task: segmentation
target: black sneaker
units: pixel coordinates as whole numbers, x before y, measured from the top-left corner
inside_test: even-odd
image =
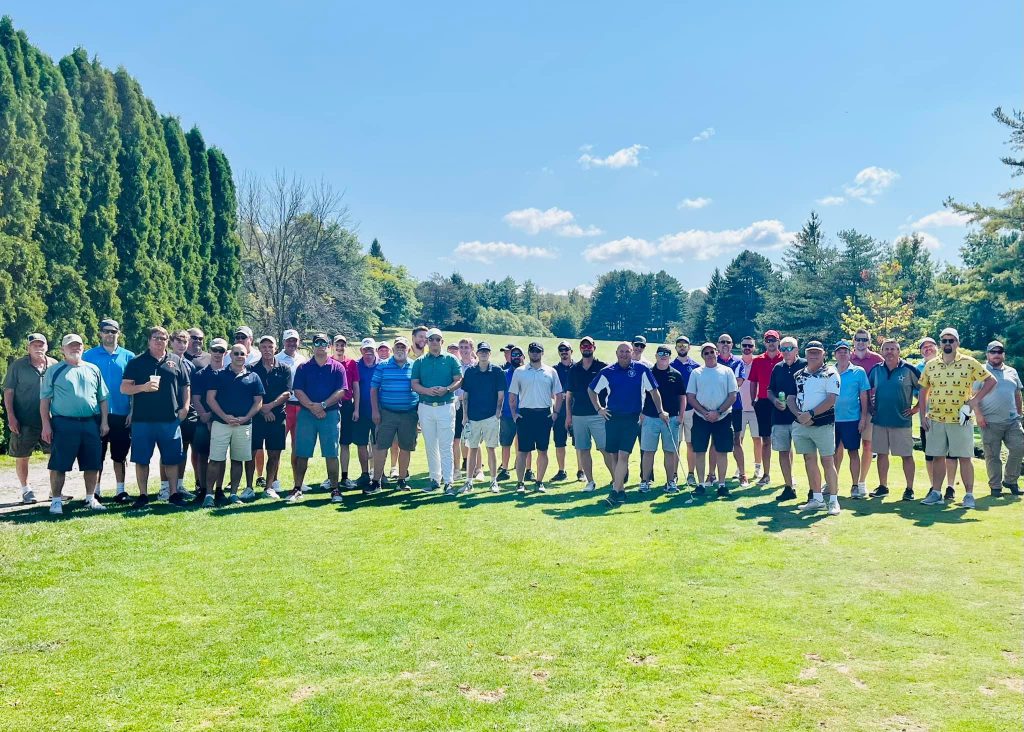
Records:
[[[1003,482],[1002,486],[1008,489],[1012,495],[1017,496],[1021,496],[1021,490],[1019,484],[1015,483]]]
[[[868,495],[872,498],[883,498],[889,494],[889,489],[884,485],[880,485]]]
[[[786,485],[780,493],[775,496],[775,500],[779,502],[796,499],[797,495],[793,487]]]
[[[701,484],[697,484],[693,490],[693,494],[700,497],[704,496],[706,493],[705,485]]]
[[[260,476],[256,478],[255,487],[258,489],[266,489],[266,482],[265,477]]]
[[[808,489],[807,496],[807,502],[811,502],[813,499],[813,491],[812,489]]]
[[[567,474],[565,470],[560,470],[552,477],[552,481],[557,482],[563,481],[567,480]]]
[[[397,490],[402,491],[409,491],[410,489],[405,479],[399,478],[397,482]]]
[[[545,484],[542,482],[537,482],[535,485],[535,491],[539,493],[546,493],[547,491]]]
[[[383,488],[381,487],[381,483],[377,481],[371,481],[368,485],[363,491],[363,495],[375,495],[383,492]]]
[[[168,502],[169,504],[180,507],[185,506],[187,503],[183,493],[179,492],[175,492],[169,497]]]
[[[524,482],[531,482],[535,481],[535,477],[533,472],[531,469],[527,469],[524,476]]]
[[[1002,486],[998,486],[989,490],[992,497],[1000,497],[1002,494]]]
[[[207,492],[205,489],[197,489],[192,502],[201,505],[205,499]]]
[[[730,491],[728,487],[724,484],[719,484],[716,491],[716,495],[719,497],[730,497]]]
[[[949,502],[953,501],[955,497],[955,490],[953,486],[947,486],[945,490],[944,497],[944,501]]]
[[[525,494],[526,490],[525,483],[521,481],[517,483],[516,492],[518,494]]]
[[[907,487],[904,492],[902,498],[903,501],[914,501],[914,493],[912,488]]]
[[[149,499],[148,495],[140,495],[132,502],[131,507],[133,509],[141,509],[146,507],[149,503]]]
[[[122,492],[115,494],[113,499],[115,503],[121,504],[125,504],[130,502],[130,495],[126,492]]]
[[[605,503],[611,507],[616,507],[625,502],[621,495],[621,492],[612,490],[604,498]]]
[[[357,479],[356,484],[358,488],[366,488],[371,485],[373,481],[368,473],[364,473]]]
[[[330,501],[333,503],[344,503],[344,498],[339,488],[335,487],[331,489],[330,496]]]
[[[585,480],[585,474],[582,470],[578,470],[576,473],[576,478],[577,482],[581,482]]]
[[[507,468],[501,467],[498,471],[496,476],[496,480],[501,481],[505,481],[510,479],[510,474]]]

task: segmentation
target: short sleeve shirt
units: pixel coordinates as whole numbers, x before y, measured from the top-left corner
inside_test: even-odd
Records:
[[[723,359],[720,355],[717,362],[732,369],[737,379],[746,378],[746,365],[739,357],[731,356],[727,359]],[[732,409],[740,410],[743,406],[742,398],[737,385],[737,398]]]
[[[684,360],[678,357],[672,361],[671,366],[677,370],[682,375],[682,386],[684,395],[687,389],[690,377],[693,371],[701,365],[694,359],[687,357]],[[691,411],[693,408],[687,399],[685,406],[685,411]]]
[[[317,363],[315,359],[310,359],[297,367],[293,381],[293,388],[297,391],[301,390],[311,402],[316,403],[325,402],[331,395],[347,386],[346,371],[343,365],[332,358],[328,358],[322,366]],[[327,407],[327,411],[339,410],[339,404],[335,403]]]
[[[951,363],[946,364],[941,356],[932,359],[926,365],[920,379],[920,387],[928,389],[927,409],[929,418],[941,423],[959,424],[959,411],[971,397],[973,384],[993,377],[977,360],[958,351]]]
[[[111,353],[101,346],[97,346],[84,352],[82,359],[97,366],[100,370],[109,392],[108,404],[109,412],[116,415],[125,416],[129,414],[131,406],[131,397],[120,393],[120,386],[123,379],[124,370],[130,360],[135,357],[134,353],[119,346]]]
[[[371,382],[371,387],[378,390],[378,403],[381,408],[397,412],[406,412],[417,408],[419,401],[419,395],[412,390],[411,382],[414,362],[407,360],[402,364],[398,363],[393,356],[377,364]]]
[[[831,364],[823,364],[820,368],[812,372],[806,366],[794,374],[794,380],[796,384],[796,401],[799,410],[809,412],[822,404],[830,395],[839,396],[841,389],[839,374]],[[826,411],[813,416],[813,426],[832,425],[835,421],[835,409],[834,405]]]
[[[514,370],[509,389],[510,393],[518,395],[518,409],[550,409],[552,405],[552,398],[562,392],[561,382],[557,373],[553,367],[542,364],[538,369],[528,364]]]
[[[863,357],[859,357],[855,350],[851,354],[851,364],[858,366],[864,369],[866,374],[870,374],[872,369],[884,360],[881,355],[868,349]]]
[[[590,384],[607,364],[597,359],[593,359],[589,368],[584,367],[582,360],[575,362],[569,371],[569,383],[567,389],[572,395],[572,412],[574,416],[594,416],[596,412],[591,402],[587,391]],[[607,399],[607,391],[600,391],[597,396],[600,404],[605,404]]]
[[[495,416],[498,408],[498,394],[504,392],[506,388],[505,371],[492,364],[488,364],[488,369],[482,370],[477,366],[469,367],[464,374],[462,388],[468,397],[468,420],[473,421],[479,421]]]
[[[202,405],[205,411],[211,411],[206,396],[209,390],[213,389],[216,382],[216,375],[226,367],[215,369],[211,363],[195,371],[192,377],[191,388],[192,398]]]
[[[462,372],[458,359],[447,353],[443,353],[435,356],[427,352],[413,362],[411,379],[418,380],[422,387],[448,387],[454,381],[461,376]],[[452,402],[454,398],[453,393],[446,393],[440,396],[428,395],[419,395],[421,402],[428,404],[444,404]]]
[[[275,360],[274,365],[268,369],[262,360],[249,368],[258,377],[264,388],[264,403],[272,402],[286,392],[291,392],[293,381],[291,369]],[[272,411],[277,419],[283,419],[285,415],[285,404],[283,403]]]
[[[844,372],[840,373],[840,393],[835,405],[835,421],[840,422],[846,422],[859,421],[861,417],[861,408],[860,395],[870,390],[866,372],[861,367],[851,364]]]
[[[294,356],[288,355],[284,350],[275,355],[275,359],[280,363],[289,367],[292,372],[294,385],[294,378],[297,368],[308,359],[297,351]],[[294,393],[288,403],[298,404],[298,400]]]
[[[177,421],[177,412],[182,408],[185,388],[190,386],[190,372],[177,355],[166,353],[159,361],[147,350],[130,361],[125,368],[124,379],[138,385],[146,384],[152,375],[160,375],[160,383],[158,392],[141,392],[133,396],[132,421],[139,423],[164,423]]]
[[[378,360],[375,355],[373,361],[369,366],[361,358],[356,361],[359,377],[358,381],[360,393],[360,399],[359,410],[361,418],[370,417],[372,413],[372,408],[370,392],[371,392],[373,375],[378,363]]]
[[[344,394],[341,401],[346,402],[350,402],[354,401],[354,392],[357,384],[360,380],[360,372],[356,360],[348,358],[342,363],[345,370],[347,382],[347,389]]]
[[[47,370],[58,362],[50,357],[45,357],[45,365],[42,369],[38,369],[32,364],[30,356],[26,355],[13,361],[8,368],[4,383],[4,390],[13,390],[14,408],[15,416],[19,422],[28,426],[41,428],[42,424],[39,405],[42,380]]]
[[[794,377],[795,373],[806,366],[806,360],[798,358],[790,366],[783,360],[779,361],[773,368],[771,377],[769,381],[769,390],[770,398],[776,399],[780,393],[785,397],[797,395],[797,391]],[[776,409],[773,404],[772,419],[772,425],[789,425],[793,423],[795,418],[789,409]]]
[[[1017,371],[1013,368],[1004,364],[1002,368],[997,369],[986,363],[984,367],[996,380],[996,386],[982,400],[980,407],[982,413],[988,422],[999,424],[1015,421],[1021,417],[1016,408],[1016,394],[1022,390],[1022,383]]]
[[[904,412],[910,409],[919,385],[919,373],[916,368],[901,358],[896,367],[891,370],[883,363],[875,367],[868,376],[869,383],[874,392],[874,410],[872,422],[880,427],[908,429],[912,426],[912,418],[904,416]]]
[[[262,396],[265,392],[263,384],[259,377],[247,367],[241,373],[237,373],[230,367],[217,372],[211,390],[216,392],[217,403],[225,414],[237,417],[242,417],[252,409],[255,397]],[[221,422],[225,421],[215,413],[214,419]]]
[[[51,400],[50,413],[55,416],[82,418],[100,415],[100,403],[108,399],[109,392],[98,367],[91,363],[83,361],[76,367],[64,362],[47,370],[39,397]]]
[[[739,388],[740,397],[742,401],[742,410],[746,412],[754,412],[754,406],[755,396],[752,390],[754,385],[749,379],[749,374],[752,367],[752,357],[749,363],[741,357],[740,359],[743,363],[742,371],[739,375],[744,378],[744,382]]]
[[[588,387],[596,392],[608,391],[607,407],[611,414],[621,416],[641,413],[645,396],[651,389],[656,388],[656,383],[650,368],[638,361],[631,361],[628,367],[622,367],[617,361],[602,369]]]
[[[731,367],[717,362],[714,367],[700,366],[692,372],[687,388],[687,393],[694,395],[698,403],[706,409],[718,410],[730,394],[738,391],[736,374]],[[734,403],[730,408],[721,410],[723,414],[728,414],[736,407]]]
[[[665,369],[654,368],[651,370],[655,383],[660,395],[664,411],[671,417],[678,417],[680,408],[680,398],[685,393],[682,384],[682,375],[675,369],[670,366]],[[649,392],[645,397],[644,406],[642,411],[644,415],[651,417],[658,417],[659,413]]]
[[[773,396],[769,393],[769,389],[773,368],[783,360],[783,356],[781,352],[777,352],[774,358],[770,357],[767,352],[765,352],[753,358],[748,376],[748,380],[756,384],[758,388],[754,399],[763,399],[770,398]]]
[[[570,372],[575,363],[571,363],[567,366],[560,361],[553,366],[560,379],[561,388],[563,392],[568,391],[570,380]],[[565,414],[566,404],[564,399],[561,408],[561,413]]]

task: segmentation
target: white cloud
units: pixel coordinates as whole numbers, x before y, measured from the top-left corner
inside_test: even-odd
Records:
[[[852,184],[844,186],[844,190],[847,195],[868,204],[873,204],[876,197],[880,195],[892,185],[900,176],[896,171],[882,168],[877,166],[870,166],[857,173]]]
[[[696,198],[685,198],[677,204],[677,209],[701,209],[711,204],[713,199],[705,197],[698,197]]]
[[[952,227],[960,227],[968,225],[970,217],[950,210],[943,209],[924,216],[902,227],[906,230],[911,230]]]
[[[705,260],[742,249],[767,250],[779,249],[792,242],[796,232],[787,231],[782,222],[777,220],[763,220],[754,222],[745,228],[715,231],[701,230],[689,230],[663,236],[655,243],[642,239],[628,237],[589,247],[583,251],[583,258],[590,262],[600,262],[613,261],[620,265],[640,270],[647,267],[637,261],[654,257],[684,261],[688,259]]]
[[[590,246],[583,251],[583,258],[590,262],[601,262],[613,260],[628,261],[632,259],[647,258],[655,255],[657,251],[655,245],[646,240],[630,237],[626,237],[598,245]]]
[[[558,229],[557,232],[560,236],[569,237],[584,237],[597,236],[604,233],[602,229],[592,225],[584,228],[576,224],[569,224]]]
[[[604,233],[601,229],[594,226],[582,227],[575,222],[575,217],[572,212],[553,207],[543,211],[536,208],[530,208],[511,211],[502,218],[510,227],[525,231],[533,236],[544,231],[555,230],[558,235],[566,237],[579,237],[596,236]]]
[[[716,134],[715,128],[711,127],[707,127],[695,136],[692,138],[692,142],[700,142],[705,141],[709,139]]]
[[[576,290],[581,295],[588,298],[591,296],[595,288],[593,284],[581,284],[569,289],[562,289],[554,291],[552,294],[567,296],[572,289]]]
[[[845,202],[845,198],[841,196],[827,196],[820,199],[816,199],[818,204],[824,206],[829,206],[840,205]]]
[[[453,255],[458,258],[474,260],[487,264],[491,263],[497,258],[515,258],[522,259],[535,258],[552,259],[557,256],[554,250],[542,247],[528,247],[512,243],[471,241],[473,242],[461,242],[453,251]]]
[[[621,149],[604,158],[592,156],[589,152],[591,146],[584,146],[585,152],[578,158],[578,162],[585,168],[596,167],[605,167],[615,169],[627,167],[637,167],[639,163],[639,152],[648,148],[644,145],[634,144],[626,148]]]

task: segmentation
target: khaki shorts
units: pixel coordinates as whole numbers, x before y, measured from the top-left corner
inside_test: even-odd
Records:
[[[872,442],[873,434],[873,423],[870,413],[867,418],[865,427],[861,434],[861,438],[862,442]],[[873,453],[879,451],[872,448]]]
[[[935,457],[974,458],[974,448],[973,421],[964,425],[943,423],[932,420],[927,435],[926,454]]]
[[[484,445],[490,448],[498,447],[499,441],[500,425],[498,417],[492,416],[483,420],[469,421],[463,429],[462,439],[468,448],[476,449]]]
[[[836,445],[834,424],[811,426],[794,423],[792,427],[792,435],[795,448],[797,454],[804,455],[817,453],[820,457],[829,457],[835,454]]]
[[[878,426],[878,434],[873,437],[872,450],[878,454],[888,454],[899,457],[911,457],[913,453],[914,442],[911,427],[888,427]]]
[[[741,425],[738,433],[742,439],[742,436],[748,427],[752,438],[760,438],[759,426],[756,414],[754,411],[742,411]]]
[[[684,443],[688,444],[692,443],[692,431],[694,414],[694,410],[684,410],[680,423]]]
[[[771,435],[772,450],[776,452],[788,452],[792,450],[792,431],[794,424],[787,425],[773,425]]]
[[[252,422],[242,425],[228,425],[218,421],[214,421],[211,427],[210,450],[209,459],[213,461],[222,462],[226,461],[229,453],[232,461],[247,461],[252,460],[251,437]]]
[[[20,435],[11,433],[8,453],[11,457],[20,458],[27,458],[31,456],[35,449],[39,448],[45,452],[49,452],[49,445],[41,440],[41,427],[38,427],[20,424]]]

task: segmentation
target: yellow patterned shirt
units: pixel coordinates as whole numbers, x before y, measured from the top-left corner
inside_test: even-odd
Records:
[[[941,423],[959,424],[959,411],[971,397],[974,382],[992,378],[988,371],[975,359],[957,351],[954,360],[947,364],[940,355],[927,362],[920,378],[920,387],[928,389],[927,409],[929,418]]]

